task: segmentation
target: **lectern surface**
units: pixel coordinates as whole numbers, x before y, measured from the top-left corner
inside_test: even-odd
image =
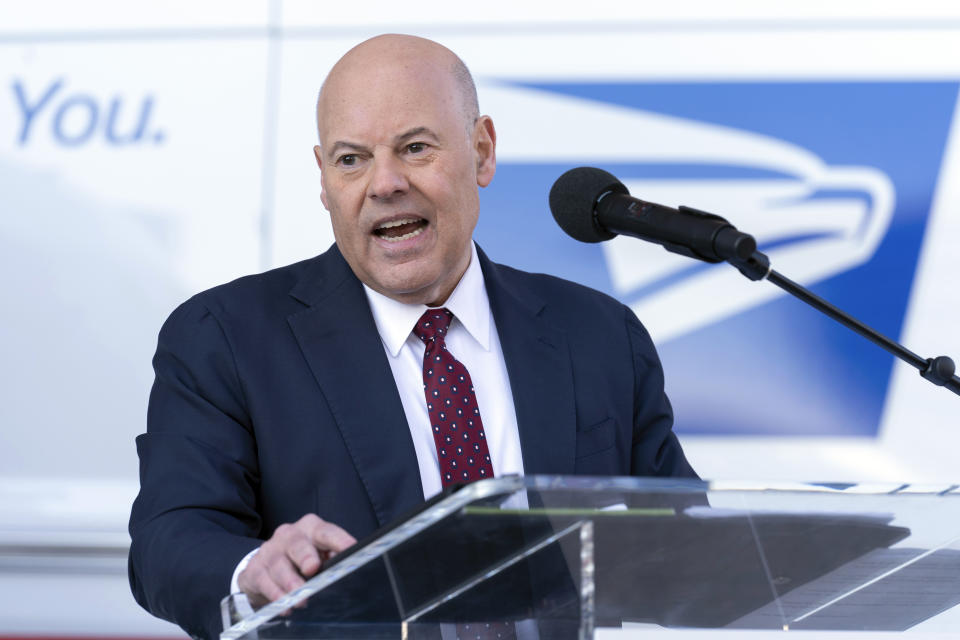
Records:
[[[960,630],[960,491],[955,487],[900,487],[849,485],[797,485],[761,486],[653,479],[532,476],[499,478],[477,482],[425,506],[422,510],[364,541],[293,593],[240,620],[234,613],[222,638],[443,638],[457,624],[509,623],[524,634],[542,638],[591,638],[596,628],[803,630],[895,632]],[[226,600],[223,609],[228,617],[237,602]]]

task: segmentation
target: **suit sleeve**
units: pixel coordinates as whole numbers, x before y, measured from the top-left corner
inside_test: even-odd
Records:
[[[152,613],[180,625],[194,637],[217,638],[221,629],[218,601],[228,594],[233,569],[246,554],[258,545],[261,522],[257,510],[258,469],[255,442],[228,337],[215,316],[196,297],[175,310],[161,330],[153,363],[156,375],[150,398],[146,433],[137,438],[141,489],[132,509],[129,529],[131,537],[129,577],[133,593],[138,602]]]
[[[631,476],[661,476],[699,478],[686,459],[679,441],[672,429],[673,419],[672,408],[664,390],[664,379],[662,367],[654,345],[648,333],[631,310],[626,309],[626,324],[632,350],[635,382],[633,423],[634,427],[631,460]]]

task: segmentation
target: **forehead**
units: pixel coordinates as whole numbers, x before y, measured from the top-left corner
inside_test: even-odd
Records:
[[[450,66],[438,60],[411,59],[402,57],[372,60],[367,56],[362,60],[343,61],[333,68],[324,85],[318,104],[318,127],[323,147],[343,139],[361,142],[373,142],[392,137],[414,128],[425,127],[443,136],[452,127],[462,128],[464,108]]]

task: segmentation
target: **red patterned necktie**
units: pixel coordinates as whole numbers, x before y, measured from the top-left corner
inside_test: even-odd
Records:
[[[445,335],[454,315],[446,308],[427,309],[417,322],[413,332],[426,344],[423,365],[424,391],[439,462],[442,486],[457,482],[468,482],[493,477],[493,469],[472,381],[466,368],[446,348]],[[515,637],[513,623],[500,621],[484,623],[457,623],[456,628],[457,640],[505,640]]]
[[[446,348],[445,335],[454,315],[446,308],[427,309],[417,322],[414,332],[426,345],[423,363],[424,392],[439,462],[442,486],[457,482],[471,482],[479,479],[493,477],[493,469],[473,385],[468,371]]]

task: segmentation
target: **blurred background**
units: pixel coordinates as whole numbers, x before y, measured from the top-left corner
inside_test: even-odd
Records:
[[[139,611],[125,584],[126,519],[138,486],[134,437],[144,430],[152,355],[160,325],[176,304],[206,287],[318,254],[333,242],[312,151],[316,92],[331,64],[351,46],[379,32],[405,32],[435,39],[457,52],[476,75],[482,112],[492,115],[499,134],[497,177],[482,195],[477,241],[494,260],[579,281],[617,296],[636,311],[659,346],[679,433],[693,465],[705,479],[943,484],[959,481],[960,398],[921,379],[915,371],[765,282],[749,282],[729,266],[700,264],[626,237],[596,246],[577,243],[557,228],[546,205],[549,188],[562,171],[584,164],[614,172],[640,199],[715,211],[757,238],[775,268],[923,356],[960,356],[960,144],[956,114],[960,69],[960,6],[944,2],[646,2],[328,3],[288,0],[127,2],[46,0],[0,6],[0,296],[0,635],[179,637],[178,630]]]

